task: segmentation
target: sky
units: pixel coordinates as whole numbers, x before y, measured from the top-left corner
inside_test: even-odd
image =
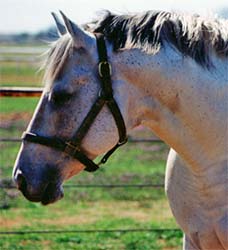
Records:
[[[152,0],[79,0],[0,0],[0,33],[5,33],[36,32],[44,29],[54,24],[53,20],[50,14],[52,11],[57,12],[61,10],[71,19],[79,24],[91,21],[95,18],[100,11],[107,9],[116,13],[137,12],[148,10],[176,10],[184,12],[191,12],[206,15],[210,15],[217,12],[223,8],[228,8],[228,0]]]

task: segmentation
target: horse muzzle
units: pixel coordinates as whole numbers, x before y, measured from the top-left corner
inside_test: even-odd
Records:
[[[35,180],[32,182],[26,178],[25,174],[20,170],[16,170],[13,178],[17,186],[17,187],[28,200],[34,202],[40,202],[44,205],[49,205],[47,204],[53,203],[61,199],[64,195],[62,186],[60,181],[44,181],[42,182]]]

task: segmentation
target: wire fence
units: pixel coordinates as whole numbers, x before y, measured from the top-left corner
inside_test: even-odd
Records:
[[[64,188],[70,189],[79,188],[106,188],[110,189],[117,188],[154,188],[152,189],[164,188],[164,185],[162,184],[113,184],[109,185],[105,184],[94,184],[90,185],[80,184],[81,185],[73,184],[66,184],[65,183]],[[11,183],[3,184],[0,183],[0,188],[5,189],[16,189],[17,187],[13,184],[10,182]]]
[[[82,234],[89,233],[87,234],[96,233],[136,233],[151,232],[162,233],[166,231],[170,231],[174,232],[177,231],[181,231],[177,228],[131,228],[127,229],[100,229],[78,230],[26,230],[4,231],[0,231],[0,235],[14,235],[37,234],[58,234],[67,233],[71,234],[72,233]],[[107,189],[120,188],[146,188],[159,189],[164,187],[164,184],[153,184],[148,184],[90,184],[67,184],[63,187],[68,189],[89,188],[103,188]],[[29,97],[40,96],[42,92],[42,88],[20,88],[16,87],[12,88],[6,87],[0,87],[0,97]],[[128,143],[164,143],[160,140],[156,139],[152,139],[130,138]],[[11,181],[5,180],[0,180],[0,189],[14,189],[17,187]],[[20,138],[0,138],[0,142],[13,142],[17,143],[22,141]]]
[[[155,139],[135,139],[129,138],[128,141],[128,143],[164,143],[163,141]],[[21,139],[19,138],[0,138],[0,142],[21,142]]]
[[[100,229],[92,230],[94,229],[88,230],[33,230],[27,231],[29,230],[21,231],[0,231],[0,235],[14,235],[37,234],[49,234],[76,233],[84,234],[91,233],[135,233],[152,232],[161,233],[169,231],[174,232],[174,231],[178,232],[181,230],[177,228],[147,228],[149,229],[141,228],[133,228],[131,229]]]

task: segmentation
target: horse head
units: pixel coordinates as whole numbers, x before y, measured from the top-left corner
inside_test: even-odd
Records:
[[[45,82],[45,88],[35,112],[26,132],[21,148],[16,161],[13,173],[13,177],[19,188],[27,199],[45,204],[54,202],[63,196],[63,191],[61,186],[63,181],[77,174],[85,168],[83,159],[86,158],[89,162],[97,156],[102,154],[117,144],[120,135],[118,123],[112,113],[117,112],[122,121],[121,126],[125,129],[124,123],[119,108],[123,110],[119,94],[118,101],[118,106],[115,102],[114,112],[111,107],[115,101],[113,95],[111,99],[101,86],[101,74],[100,70],[106,70],[98,67],[99,57],[100,56],[97,50],[97,40],[95,35],[84,30],[70,20],[61,12],[65,25],[63,25],[55,14],[53,14],[60,36],[49,52],[46,65]],[[72,157],[75,153],[66,153],[71,149],[67,143],[75,136],[75,131],[80,130],[76,135],[76,140],[80,137],[83,129],[79,129],[84,122],[88,113],[92,116],[94,112],[98,112],[91,121],[79,143],[80,150],[77,152],[83,156]],[[63,142],[63,150],[58,150],[60,146],[56,146],[60,141]],[[118,84],[118,80],[113,80],[113,85]],[[102,61],[100,67],[104,66]],[[112,87],[107,87],[112,91]],[[101,105],[97,102],[103,102]]]

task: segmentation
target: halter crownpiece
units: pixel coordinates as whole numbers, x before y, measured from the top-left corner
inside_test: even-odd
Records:
[[[81,162],[85,166],[85,170],[89,172],[93,172],[97,170],[100,164],[104,164],[115,150],[127,142],[127,139],[125,123],[119,108],[113,96],[113,93],[111,77],[112,71],[110,63],[108,61],[106,46],[103,34],[99,33],[95,33],[97,44],[98,55],[99,57],[98,72],[101,85],[101,88],[98,94],[98,97],[80,126],[71,139],[72,140],[66,141],[56,137],[51,137],[43,136],[33,133],[28,132],[24,132],[22,136],[22,140],[47,146],[63,152],[67,154]],[[104,105],[107,105],[114,118],[116,125],[118,129],[119,136],[119,140],[117,144],[105,154],[101,160],[98,164],[95,163],[85,155],[80,146],[83,139],[91,126],[100,112]]]

